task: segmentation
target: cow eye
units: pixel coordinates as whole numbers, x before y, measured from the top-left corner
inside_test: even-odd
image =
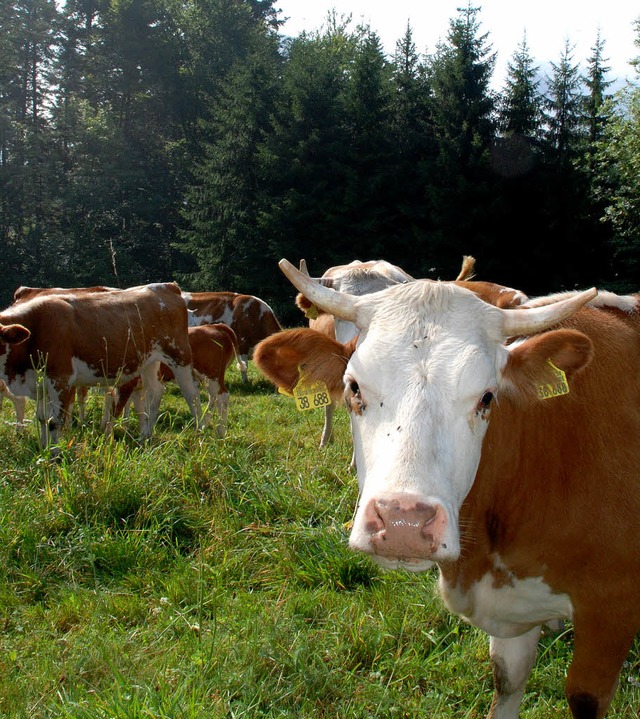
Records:
[[[356,380],[351,377],[345,377],[345,386],[344,397],[348,410],[356,414],[361,415],[366,407],[362,397],[359,385]]]
[[[480,414],[484,414],[488,412],[490,408],[492,402],[494,398],[494,392],[487,390],[489,391],[485,391],[478,403],[476,408],[476,412]]]

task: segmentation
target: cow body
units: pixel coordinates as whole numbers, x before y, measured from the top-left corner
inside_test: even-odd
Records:
[[[217,434],[222,438],[226,433],[229,399],[229,393],[225,381],[226,370],[234,357],[241,367],[237,337],[232,329],[223,323],[189,326],[188,331],[193,360],[194,379],[206,388],[209,395],[209,407],[203,419],[205,425],[209,424],[215,414],[217,418]],[[141,411],[140,399],[141,377],[135,377],[108,394],[102,423],[105,432],[110,433],[113,428],[113,419],[122,415],[126,411],[130,400],[134,405],[135,410],[139,415]],[[165,364],[161,362],[158,377],[163,382],[174,380],[174,372]]]
[[[636,549],[640,520],[640,376],[636,371],[640,349],[640,305],[638,296],[594,298],[595,290],[539,299],[509,310],[487,302],[467,284],[419,281],[380,292],[366,303],[312,286],[289,263],[281,263],[288,277],[318,305],[356,323],[361,333],[355,351],[327,338],[325,372],[343,365],[345,399],[351,412],[360,496],[349,543],[385,567],[422,571],[436,563],[440,572],[440,591],[449,608],[488,633],[496,689],[489,716],[493,719],[516,719],[543,622],[566,618],[574,623],[574,651],[566,682],[566,695],[574,719],[603,719],[611,702],[623,662],[640,625],[640,553]],[[287,360],[306,361],[301,337],[288,344],[281,335],[277,351],[280,375]]]
[[[163,361],[171,366],[199,427],[199,393],[192,377],[190,349],[187,330],[187,308],[176,283],[159,283],[121,290],[41,294],[15,303],[0,313],[0,375],[12,393],[36,399],[41,443],[56,442],[75,388],[98,385],[109,386],[141,373],[145,390],[145,415],[140,429],[143,440],[151,435],[157,416],[162,387],[157,378],[158,363]]]
[[[230,327],[237,337],[241,362],[239,366],[243,381],[248,381],[247,364],[257,343],[275,332],[280,331],[281,327],[273,311],[266,302],[255,296],[230,292],[182,292],[189,310],[189,326],[222,323]]]

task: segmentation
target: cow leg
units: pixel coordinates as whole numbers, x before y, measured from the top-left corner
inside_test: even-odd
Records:
[[[117,390],[113,387],[108,387],[105,391],[105,397],[103,415],[101,422],[101,427],[106,436],[113,436],[113,424],[114,410],[116,402],[116,394]]]
[[[144,411],[139,415],[140,429],[140,437],[143,442],[151,437],[158,416],[160,403],[164,390],[164,386],[158,377],[159,362],[153,362],[142,369],[141,373],[144,401]]]
[[[24,427],[24,422],[26,410],[26,397],[14,395],[5,389],[6,390],[0,391],[0,410],[5,396],[9,398],[14,408],[16,419],[16,426],[18,430]]]
[[[247,372],[249,358],[247,353],[239,355],[240,360],[237,364],[237,369],[240,371],[243,382],[248,382],[248,370]]]
[[[83,425],[85,424],[86,414],[86,406],[88,393],[89,389],[88,386],[81,386],[76,389],[76,401],[78,409],[78,415],[80,424]]]
[[[335,404],[332,400],[329,405],[325,405],[325,416],[323,429],[320,442],[320,447],[324,447],[331,441],[332,433],[333,418],[335,409]]]
[[[506,638],[490,637],[490,652],[494,681],[494,695],[488,719],[519,719],[519,709],[526,683],[535,662],[539,638],[541,633],[541,627],[535,627],[528,632],[515,638]]]
[[[173,366],[172,364],[171,368],[181,391],[187,402],[195,421],[196,429],[200,429],[202,425],[202,420],[199,388],[193,376],[193,372],[191,366]]]
[[[225,387],[221,387],[219,382],[214,379],[209,379],[208,385],[209,403],[211,407],[216,407],[218,421],[217,424],[217,433],[219,438],[225,437],[227,418],[228,412],[229,394]]]
[[[19,429],[24,427],[25,416],[26,408],[26,397],[22,396],[14,396],[13,401],[16,417],[16,424]]]
[[[40,445],[43,449],[51,444],[55,445],[59,440],[61,431],[64,425],[65,411],[69,406],[73,398],[73,387],[57,387],[46,378],[43,386],[38,387],[36,402],[36,414],[40,427]],[[54,457],[60,452],[55,448],[51,451]]]
[[[565,693],[574,719],[602,719],[606,713],[617,687],[620,670],[633,642],[636,629],[624,627],[623,622],[608,623],[605,615],[601,613],[589,619],[574,617],[574,648],[572,661],[567,676]]]

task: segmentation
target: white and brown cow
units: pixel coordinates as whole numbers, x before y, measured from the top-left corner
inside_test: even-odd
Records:
[[[522,307],[503,310],[456,282],[415,281],[365,298],[335,292],[311,282],[284,259],[280,264],[287,277],[318,306],[356,324],[361,332],[355,350],[316,334],[312,360],[334,379],[339,372],[351,414],[360,494],[349,546],[366,553],[384,567],[421,571],[438,564],[441,594],[450,609],[490,634],[490,652],[496,687],[489,716],[493,719],[517,719],[522,695],[535,658],[541,624],[566,617],[574,623],[574,651],[566,682],[566,696],[574,719],[603,719],[611,702],[622,665],[640,625],[640,375],[637,370],[640,347],[640,296],[597,298],[594,290],[534,300]],[[305,362],[304,335],[292,335],[288,344],[284,332],[263,342],[254,355],[259,368],[269,357],[268,344],[279,345],[276,363]],[[325,344],[324,363],[320,360],[320,342]]]
[[[226,434],[229,400],[229,393],[225,380],[226,371],[234,357],[239,367],[244,367],[239,355],[238,341],[234,331],[224,323],[218,323],[188,327],[189,341],[192,351],[194,379],[206,388],[209,395],[209,406],[203,420],[204,425],[209,424],[215,414],[217,418],[217,435],[222,438]],[[133,403],[135,410],[139,416],[142,410],[140,402],[141,378],[138,376],[107,393],[102,425],[106,433],[111,433],[113,429],[113,419],[121,416],[128,410],[129,402]],[[174,372],[165,364],[161,362],[158,375],[160,380],[165,383],[174,379]]]
[[[98,292],[40,295],[13,304],[0,313],[0,376],[13,394],[36,399],[41,444],[56,443],[75,388],[96,385],[110,386],[141,373],[145,390],[145,409],[140,436],[146,440],[153,432],[163,388],[157,377],[158,364],[163,361],[172,368],[198,426],[200,422],[199,391],[192,377],[191,352],[188,337],[187,308],[176,283],[158,283],[120,290]]]
[[[189,326],[222,323],[232,328],[237,336],[241,361],[238,367],[244,382],[248,382],[247,367],[254,348],[259,341],[282,329],[280,324],[273,311],[265,301],[252,295],[223,291],[219,292],[182,292],[189,310]]]
[[[13,299],[14,303],[24,302],[38,296],[67,294],[82,295],[115,290],[118,288],[106,286],[75,287],[71,288],[53,287],[34,287],[21,285],[14,292]],[[80,422],[84,424],[87,393],[88,388],[84,386],[76,389],[69,402],[69,406],[66,410],[65,425],[70,428],[72,420],[72,408],[74,397],[77,403]],[[23,427],[26,405],[26,397],[13,396],[12,400],[16,413],[16,420],[18,427]]]

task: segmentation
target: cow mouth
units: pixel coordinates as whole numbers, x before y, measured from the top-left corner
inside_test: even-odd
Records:
[[[396,570],[403,569],[412,573],[421,573],[429,570],[435,565],[434,561],[423,559],[425,558],[415,558],[405,557],[391,558],[378,555],[372,553],[371,557],[380,567],[386,570]]]

